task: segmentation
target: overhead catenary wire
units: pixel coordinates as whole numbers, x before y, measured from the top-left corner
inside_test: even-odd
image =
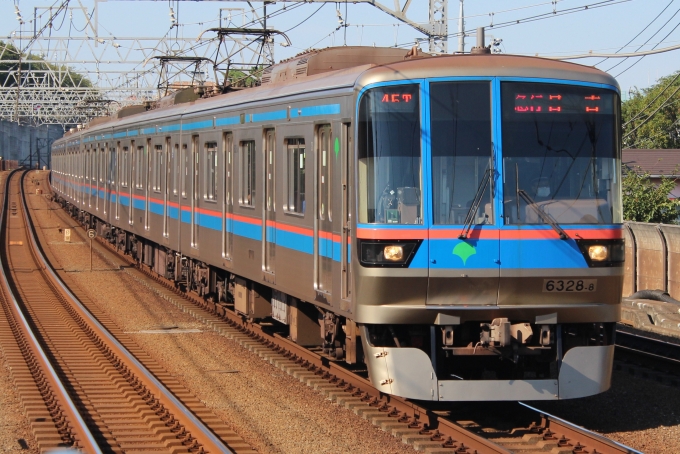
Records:
[[[623,136],[624,140],[631,135],[642,126],[652,119],[657,112],[662,108],[666,106],[676,93],[680,90],[680,85],[660,106],[659,106],[643,121]]]
[[[639,45],[636,51],[640,49],[651,41],[656,35],[660,33],[673,18],[680,12],[680,7],[664,24],[659,27],[657,31],[646,40],[643,44]],[[612,66],[605,71],[609,72],[624,62],[626,61],[624,60]],[[669,33],[666,37],[670,35]],[[635,62],[631,67],[635,64]]]
[[[629,148],[635,148],[645,140],[649,140],[660,136],[669,133],[666,131],[661,131],[649,136],[647,136],[639,138],[634,143],[629,146]],[[680,125],[680,117],[674,121],[670,126],[669,124],[669,128],[671,128],[677,125]],[[671,105],[677,103],[678,101],[674,102],[668,105]]]
[[[632,64],[627,68],[616,75],[614,77],[618,77],[630,69],[642,60],[642,58],[640,58]],[[661,40],[664,41],[669,36],[680,26],[680,22],[678,22],[678,24]],[[680,9],[677,11],[680,12]]]
[[[553,9],[553,11],[523,18],[514,20],[510,20],[488,26],[485,28],[492,29],[498,29],[518,25],[529,22],[533,22],[576,13],[583,12],[609,6],[613,6],[634,1],[632,0],[603,0],[601,1],[576,7],[569,8],[562,10]],[[462,33],[458,32],[454,32],[446,35],[447,39],[457,37]],[[395,47],[413,46],[413,41],[399,44]],[[476,28],[463,31],[465,35],[476,33]]]
[[[618,53],[632,43],[636,39],[654,23],[671,5],[676,0],[671,0],[655,18],[650,22],[634,37],[627,43],[623,46],[618,49],[616,53]],[[592,66],[597,66],[605,61],[611,57],[606,57],[601,61]]]
[[[657,96],[638,112],[635,116],[625,123],[624,122],[623,127],[627,126],[630,123],[636,119],[645,111],[664,93],[672,86],[674,82],[680,78],[680,70],[675,76],[663,89]]]
[[[310,19],[323,8],[326,4],[327,3],[322,3],[320,7],[305,19],[294,26],[284,31],[284,33],[287,33],[291,31],[304,23]]]
[[[667,52],[680,49],[680,44],[660,49],[654,49],[646,51],[628,53],[624,54],[603,54],[590,52],[588,53],[569,56],[542,56],[542,58],[557,60],[570,60],[596,57],[619,58],[641,57],[643,56]],[[535,54],[535,56],[539,56],[539,54]]]

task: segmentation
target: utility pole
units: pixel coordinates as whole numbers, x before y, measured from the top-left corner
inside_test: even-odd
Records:
[[[465,53],[465,34],[464,11],[464,5],[463,7],[464,0],[460,0],[460,11],[458,33],[459,31],[458,48],[458,53]]]
[[[17,87],[16,92],[15,115],[15,120],[18,125],[20,124],[19,115],[19,103],[20,97],[21,75],[21,71],[22,59],[21,48],[17,49],[18,53],[18,62],[19,60],[18,66]]]

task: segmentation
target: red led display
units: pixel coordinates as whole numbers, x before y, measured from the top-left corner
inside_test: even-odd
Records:
[[[520,113],[603,113],[607,110],[600,95],[591,94],[586,96],[582,95],[557,93],[515,93],[514,97],[515,101],[514,111]]]
[[[413,95],[408,93],[385,93],[380,101],[383,103],[401,103],[399,102],[409,103],[412,99]]]

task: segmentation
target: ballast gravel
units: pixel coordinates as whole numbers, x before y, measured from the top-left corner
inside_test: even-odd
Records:
[[[28,420],[25,416],[19,395],[11,378],[9,365],[6,361],[1,347],[0,349],[0,452],[5,453],[38,453],[39,451]]]

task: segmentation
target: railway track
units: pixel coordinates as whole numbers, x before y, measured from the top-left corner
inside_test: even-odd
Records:
[[[643,333],[622,326],[616,333],[615,367],[620,370],[625,370],[634,375],[675,386],[680,386],[680,344],[648,336]]]
[[[15,384],[19,392],[36,441],[42,450],[72,447],[95,453],[101,452],[93,436],[50,362],[45,351],[40,345],[11,288],[5,270],[5,262],[8,257],[7,247],[22,246],[24,239],[18,240],[16,231],[13,239],[0,245],[4,264],[0,269],[0,301],[2,316],[0,316],[0,346],[11,369]],[[15,199],[9,203],[8,184],[2,184],[2,211],[0,211],[0,224],[3,235],[7,224],[13,222],[6,219],[8,215],[14,218],[19,214]],[[15,172],[5,176],[7,182]]]
[[[409,401],[380,393],[365,377],[365,371],[351,370],[318,352],[301,347],[273,329],[273,325],[252,323],[235,313],[230,305],[205,301],[194,294],[180,292],[173,283],[156,275],[144,266],[140,266],[100,239],[100,243],[107,249],[98,251],[106,260],[116,265],[126,264],[136,266],[121,268],[130,276],[182,310],[193,315],[221,334],[232,339],[277,367],[326,395],[328,399],[351,410],[418,449],[432,454],[443,453],[469,454],[522,452],[527,453],[549,452],[600,453],[635,453],[633,449],[623,446],[604,437],[520,403],[479,403],[472,406],[443,405]]]
[[[185,453],[252,452],[249,446],[214,417],[201,404],[142,352],[100,312],[84,306],[73,294],[46,262],[36,241],[25,203],[22,184],[25,173],[15,172],[9,177],[5,186],[2,252],[3,288],[3,317],[0,322],[9,328],[1,330],[0,344],[13,372],[13,376],[32,426],[33,432],[41,450],[67,446],[87,452],[155,452]],[[19,326],[22,317],[33,333]]]

